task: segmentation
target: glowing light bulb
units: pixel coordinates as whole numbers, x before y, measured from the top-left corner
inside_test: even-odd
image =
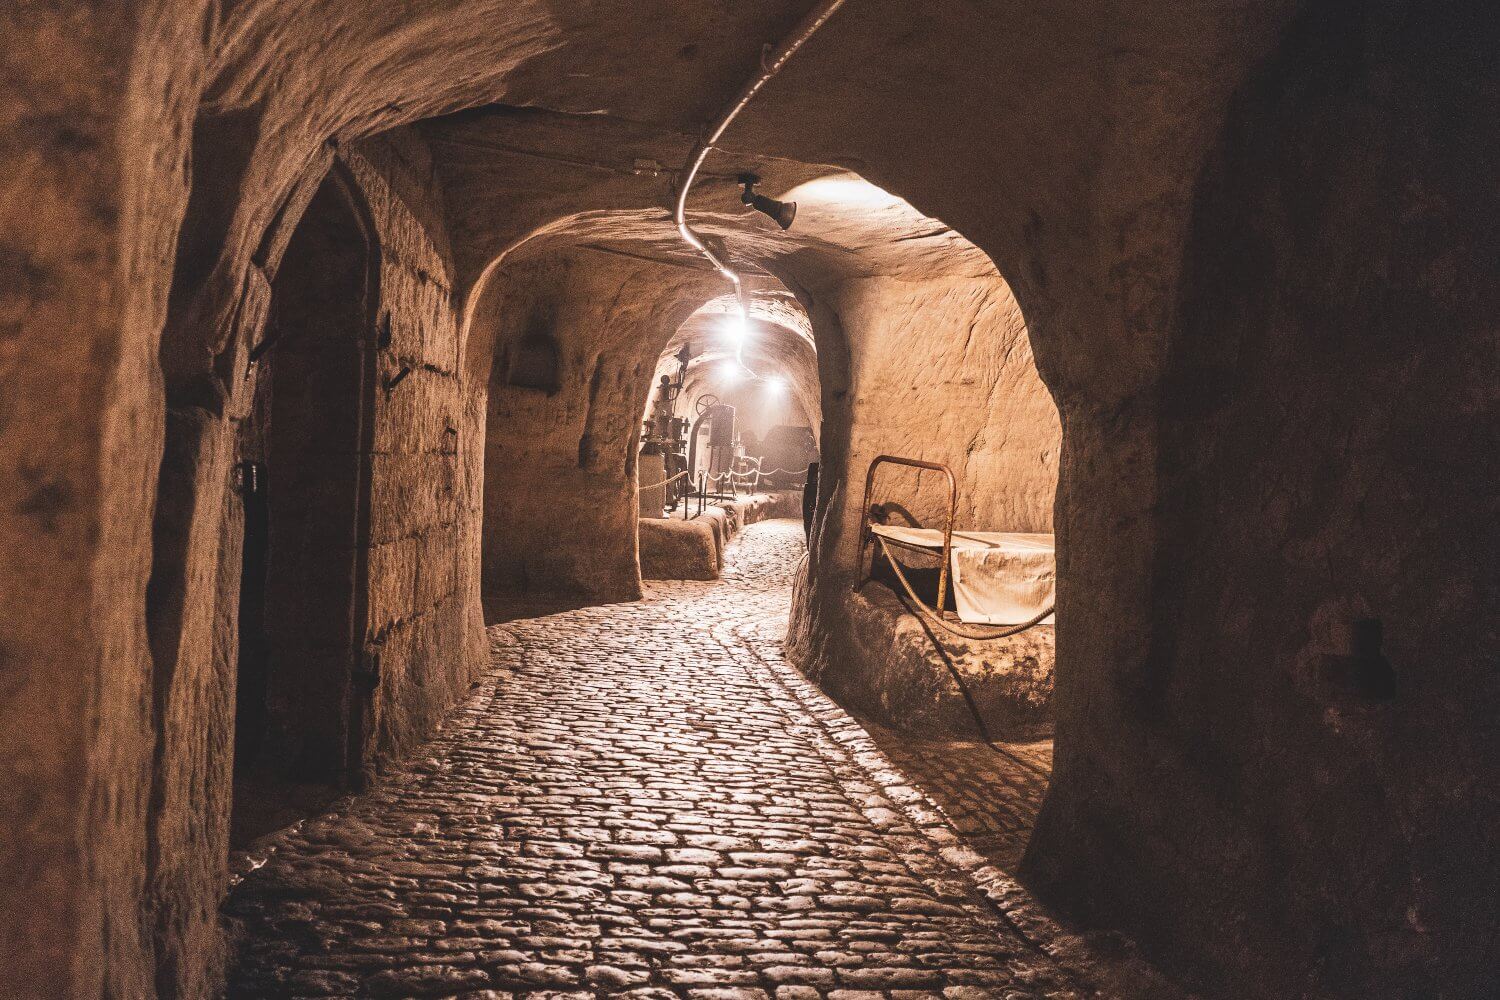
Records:
[[[766,388],[770,393],[778,395],[785,391],[786,387],[786,382],[781,376],[769,376],[764,379]]]
[[[748,325],[744,317],[740,315],[729,315],[722,326],[726,334],[735,345],[741,345],[748,335]]]
[[[739,382],[742,377],[742,373],[741,366],[736,362],[728,362],[721,366],[720,371],[721,380],[726,384],[734,384]]]

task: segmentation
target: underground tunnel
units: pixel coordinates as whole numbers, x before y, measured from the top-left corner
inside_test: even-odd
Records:
[[[1500,498],[1500,236],[1500,12],[1396,0],[990,5],[862,0],[332,2],[8,4],[0,258],[0,995],[66,998],[404,997],[785,1000],[1147,998],[1461,1000],[1500,995]]]

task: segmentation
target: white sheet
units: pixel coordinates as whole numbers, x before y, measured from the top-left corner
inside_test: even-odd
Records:
[[[1024,623],[1055,602],[1055,562],[1054,535],[1039,533],[953,531],[951,557],[956,610],[961,621],[976,624],[1011,625]],[[893,543],[941,553],[943,541],[941,530],[893,525],[871,525],[871,530]],[[1043,623],[1052,625],[1055,616],[1048,616]]]

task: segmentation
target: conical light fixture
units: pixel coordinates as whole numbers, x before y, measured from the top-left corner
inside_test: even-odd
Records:
[[[741,197],[741,203],[771,217],[783,231],[790,229],[795,219],[797,208],[796,202],[783,202],[755,192],[753,187],[760,182],[759,176],[752,173],[739,174],[738,180],[744,187]]]

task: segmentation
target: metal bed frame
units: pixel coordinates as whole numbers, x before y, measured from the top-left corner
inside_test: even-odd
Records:
[[[941,472],[947,479],[949,494],[948,510],[943,529],[943,544],[936,610],[939,615],[943,615],[951,555],[951,542],[957,510],[958,495],[956,477],[947,464],[882,454],[871,462],[866,475],[858,555],[860,568],[864,566],[865,548],[870,545],[873,534],[871,497],[877,469],[884,464],[898,465],[923,470]],[[873,577],[874,559],[872,554],[870,574],[858,577],[857,587]],[[930,551],[892,539],[886,539],[892,544],[915,550]]]

